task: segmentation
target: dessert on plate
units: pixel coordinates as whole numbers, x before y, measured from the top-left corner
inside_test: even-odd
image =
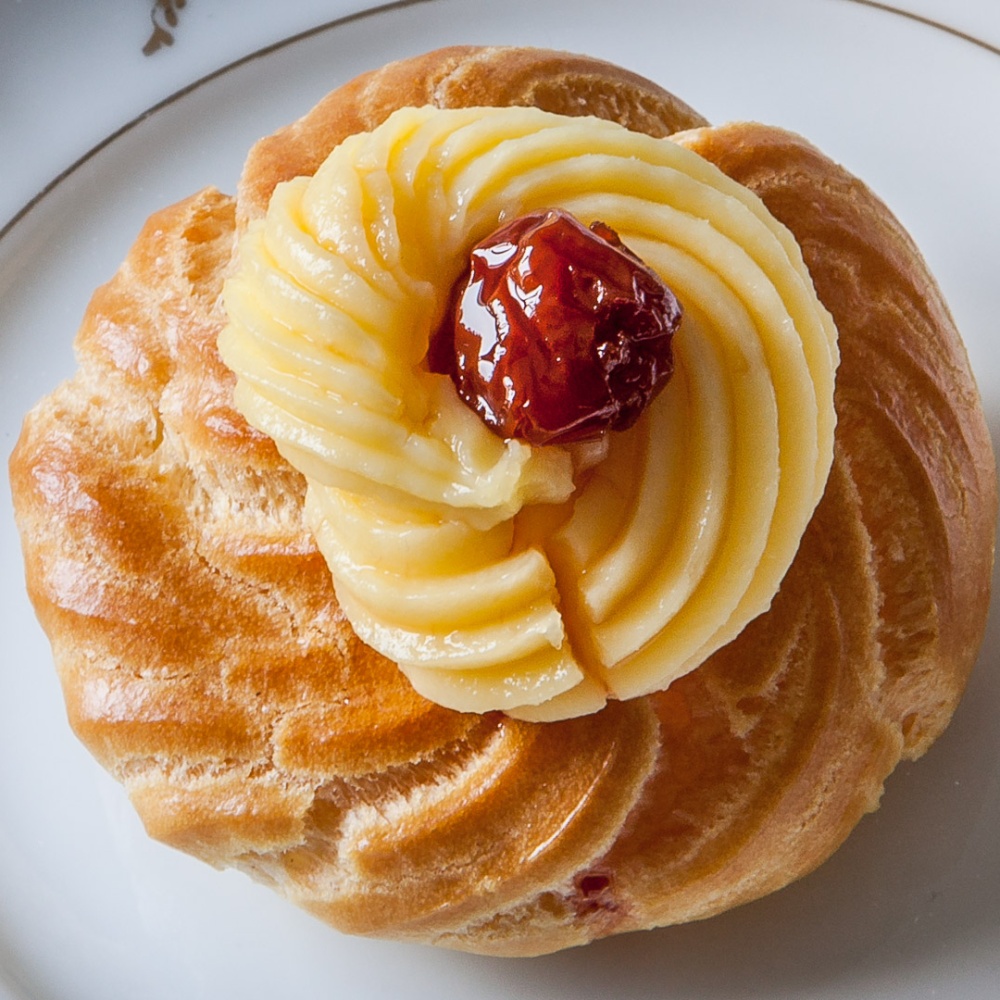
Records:
[[[703,918],[782,887],[823,862],[878,799],[895,764],[921,755],[950,721],[980,646],[989,596],[997,499],[992,449],[965,349],[939,290],[911,239],[869,188],[800,137],[765,124],[714,125],[654,83],[597,59],[537,49],[452,47],[389,65],[350,82],[250,151],[235,198],[209,189],[151,216],[115,277],[95,293],[76,341],[80,370],[29,413],[9,466],[30,594],[52,646],[73,730],[124,787],[151,835],[217,865],[241,868],[342,930],[497,954],[539,954],[624,931]]]

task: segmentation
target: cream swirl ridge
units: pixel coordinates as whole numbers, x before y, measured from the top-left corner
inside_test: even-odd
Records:
[[[265,219],[251,227],[240,245],[240,269],[225,289],[230,322],[219,341],[224,360],[238,373],[237,405],[308,478],[307,515],[333,575],[339,601],[360,637],[400,665],[418,691],[447,706],[477,711],[499,708],[530,718],[554,718],[595,710],[609,696],[627,698],[664,687],[723,645],[769,606],[824,488],[832,457],[837,331],[816,296],[796,242],[752,194],[686,148],[595,119],[562,117],[527,108],[442,110],[412,107],[337,146],[315,176],[278,186]],[[564,208],[585,223],[602,220],[675,291],[686,313],[675,341],[675,378],[631,430],[609,435],[598,461],[572,448],[499,439],[459,400],[449,379],[429,372],[424,355],[472,246],[504,221],[546,206]]]

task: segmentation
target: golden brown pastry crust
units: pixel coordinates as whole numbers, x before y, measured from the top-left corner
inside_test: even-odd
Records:
[[[986,614],[996,508],[994,458],[965,352],[943,301],[914,246],[885,207],[859,182],[796,136],[754,124],[701,129],[701,117],[656,87],[597,61],[534,50],[448,49],[368,74],[325,99],[312,114],[255,147],[240,185],[240,203],[210,190],[152,216],[116,277],[94,295],[77,340],[80,372],[31,412],[9,465],[30,593],[52,643],[73,729],[126,789],[152,835],[216,864],[240,866],[342,929],[500,954],[538,954],[619,931],[703,917],[785,885],[822,862],[877,799],[899,758],[918,756],[948,723],[976,655]],[[415,696],[394,666],[360,644],[338,610],[326,568],[301,520],[302,481],[231,407],[232,379],[214,349],[223,318],[218,297],[237,218],[258,215],[276,181],[312,168],[347,131],[374,125],[398,105],[429,100],[444,104],[540,103],[551,110],[595,112],[659,134],[694,128],[679,138],[756,192],[798,236],[819,293],[841,328],[836,457],[828,488],[772,609],[700,668],[661,693],[568,722],[540,725],[448,712]]]
[[[573,116],[592,115],[616,121],[634,130],[662,136],[708,123],[701,115],[668,91],[635,74],[607,62],[589,57],[542,49],[454,46],[395,62],[359,76],[326,96],[301,119],[258,142],[251,150],[238,189],[238,208],[241,220],[263,214],[275,184],[293,177],[313,174],[333,147],[349,135],[374,129],[399,107],[432,105],[437,107],[534,106],[550,112]]]

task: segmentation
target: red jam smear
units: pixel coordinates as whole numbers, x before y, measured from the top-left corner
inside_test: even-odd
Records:
[[[597,221],[589,229],[567,212],[555,209],[522,216],[502,227],[473,248],[468,269],[453,290],[452,307],[432,342],[428,360],[433,371],[450,375],[462,399],[499,435],[539,444],[563,444],[597,437],[609,430],[623,430],[633,425],[673,372],[672,338],[682,317],[678,300],[657,274],[625,246],[613,229]]]

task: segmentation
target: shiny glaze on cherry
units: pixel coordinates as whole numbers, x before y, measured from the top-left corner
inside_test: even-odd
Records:
[[[681,305],[657,274],[626,247],[612,228],[596,221],[589,229],[564,210],[550,210],[522,216],[497,230],[473,248],[468,268],[453,290],[452,305],[432,343],[428,361],[433,371],[450,374],[462,399],[499,435],[539,444],[568,443],[631,427],[673,372],[672,338],[681,320]]]

